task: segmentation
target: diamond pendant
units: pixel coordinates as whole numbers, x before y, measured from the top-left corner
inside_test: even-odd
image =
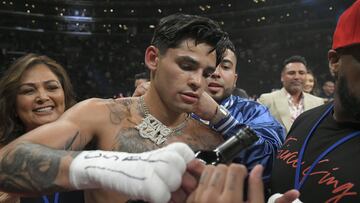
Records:
[[[143,138],[149,139],[157,145],[161,145],[162,144],[166,141],[168,136],[172,133],[172,130],[163,124],[153,116],[149,113],[142,121],[141,123],[134,127],[139,131],[140,136]]]

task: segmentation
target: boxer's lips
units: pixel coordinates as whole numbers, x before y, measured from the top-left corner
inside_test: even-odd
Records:
[[[183,101],[184,102],[188,104],[192,104],[196,103],[199,99],[199,95],[194,93],[188,92],[184,93],[181,93],[180,96]]]

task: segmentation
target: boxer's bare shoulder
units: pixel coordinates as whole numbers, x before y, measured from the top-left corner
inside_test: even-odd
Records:
[[[143,139],[141,139],[135,127],[138,123],[139,124],[144,116],[144,114],[139,107],[138,98],[130,97],[128,98],[112,99],[104,100],[100,100],[91,101],[95,104],[91,104],[93,107],[98,109],[96,114],[100,114],[101,120],[97,119],[99,124],[92,124],[98,126],[95,133],[97,138],[97,149],[116,151],[131,152],[139,152],[148,151],[156,148],[150,146],[146,146]]]

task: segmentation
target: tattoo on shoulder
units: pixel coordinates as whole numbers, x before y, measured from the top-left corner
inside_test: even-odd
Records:
[[[110,111],[110,120],[113,124],[117,124],[121,123],[124,119],[124,118],[128,117],[131,113],[131,109],[133,102],[131,98],[124,98],[126,99],[113,100],[105,105],[107,106],[107,107]]]
[[[116,100],[117,103],[120,103],[124,105],[125,106],[131,106],[133,103],[133,99],[131,98],[122,98],[124,99]]]
[[[20,143],[12,149],[4,153],[4,157],[0,161],[0,188],[3,188],[10,192],[21,193],[40,193],[60,191],[67,190],[55,184],[55,181],[60,169],[60,161],[66,156],[74,157],[81,152],[68,152],[50,149],[42,145],[27,143]]]

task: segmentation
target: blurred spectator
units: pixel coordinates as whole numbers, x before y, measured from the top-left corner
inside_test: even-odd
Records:
[[[258,95],[257,94],[253,94],[248,98],[251,100],[256,101],[258,99]]]
[[[145,82],[148,82],[150,80],[149,73],[147,72],[141,72],[143,73],[139,73],[135,75],[135,80],[134,85],[135,89],[141,84]]]
[[[324,83],[322,87],[322,91],[320,95],[320,97],[324,98],[325,100],[325,102],[329,102],[329,101],[333,100],[334,96],[335,88],[335,83],[332,81],[329,80],[325,82]]]
[[[133,93],[132,97],[136,97],[144,95],[148,90],[150,87],[150,81],[146,81],[148,82],[144,82],[138,85]]]
[[[115,94],[113,97],[114,99],[119,98],[123,98],[124,97],[123,93],[120,92],[120,93]]]
[[[145,92],[149,89],[150,85],[150,80],[149,73],[147,72],[143,72],[135,75],[135,80],[134,85],[135,89],[132,96],[135,97],[141,96],[141,95],[145,94]]]
[[[317,80],[312,71],[310,70],[308,70],[307,74],[306,74],[304,86],[303,91],[310,94],[317,96],[319,95],[319,90],[317,88]]]

